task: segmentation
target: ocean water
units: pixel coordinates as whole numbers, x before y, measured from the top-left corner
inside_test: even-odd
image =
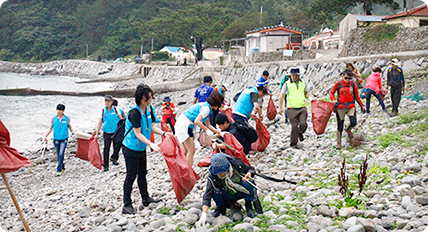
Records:
[[[32,96],[4,96],[0,95],[0,118],[10,132],[11,138],[11,145],[21,152],[30,147],[42,146],[41,140],[49,128],[51,118],[56,115],[56,106],[60,103],[66,105],[65,114],[70,117],[72,126],[77,130],[87,132],[95,129],[101,114],[101,110],[104,106],[104,98],[99,96],[95,97],[83,97],[54,95]],[[0,73],[0,89],[29,87],[35,89],[89,92],[111,89],[112,83],[106,83],[76,84],[75,82],[78,78],[55,76],[36,76],[8,73]],[[120,107],[125,100],[127,99],[118,99]],[[52,132],[48,138],[52,140]]]

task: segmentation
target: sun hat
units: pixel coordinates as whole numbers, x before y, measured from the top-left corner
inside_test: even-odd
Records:
[[[300,69],[298,68],[293,68],[290,70],[290,74],[301,75],[300,73]]]
[[[171,101],[170,97],[168,96],[166,96],[163,100],[164,102]]]
[[[230,86],[229,85],[228,83],[223,83],[222,86],[227,90],[225,91],[229,91]]]
[[[209,169],[209,170],[213,175],[217,175],[223,172],[225,172],[229,170],[230,164],[226,157],[224,153],[216,153],[218,154],[214,154],[211,158],[211,165]]]

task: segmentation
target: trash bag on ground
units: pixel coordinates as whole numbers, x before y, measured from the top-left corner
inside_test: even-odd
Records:
[[[276,108],[272,98],[272,96],[271,96],[268,103],[267,112],[267,118],[270,120],[276,119],[275,118],[277,114]]]
[[[198,140],[201,146],[206,147],[207,147],[211,146],[212,142],[212,140],[207,134],[205,131],[201,130],[199,134]]]
[[[256,129],[258,136],[258,140],[254,143],[251,145],[251,149],[255,151],[263,152],[269,144],[270,140],[270,134],[267,129],[265,125],[264,126],[259,117],[254,117],[256,122]]]
[[[10,136],[9,132],[0,119],[0,173],[6,173],[11,172],[17,170],[22,167],[26,166],[30,166],[34,164],[27,158],[19,154],[19,153],[16,149],[11,147],[10,144]]]
[[[188,162],[179,144],[177,137],[173,136],[169,136],[159,145],[160,151],[164,158],[167,164],[169,171],[171,179],[176,196],[177,202],[180,204],[183,200],[193,188],[197,180],[200,178],[188,163]]]
[[[311,100],[312,115],[313,129],[317,135],[320,135],[324,133],[328,122],[333,111],[334,107],[334,103],[318,100]]]
[[[225,153],[235,157],[239,158],[244,162],[249,165],[251,165],[245,154],[243,150],[243,146],[240,143],[232,134],[228,133],[227,132],[224,136],[224,142],[234,148],[234,150],[231,149],[227,147]],[[203,158],[197,165],[197,166],[201,167],[205,167],[210,166],[211,162],[211,156],[215,154],[220,152],[220,148],[215,148],[217,149],[213,149],[213,153],[209,156]]]
[[[222,109],[221,107],[219,111],[220,113],[224,113],[227,117],[230,122],[234,122],[232,108]]]

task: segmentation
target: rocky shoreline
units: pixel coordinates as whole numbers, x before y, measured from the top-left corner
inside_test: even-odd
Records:
[[[418,102],[403,98],[400,107],[400,116],[393,118],[382,112],[376,101],[372,101],[372,114],[364,115],[358,110],[359,132],[367,137],[362,146],[353,149],[346,141],[341,151],[335,151],[336,118],[332,116],[324,134],[317,137],[313,130],[309,105],[308,129],[300,149],[289,148],[290,127],[279,114],[274,121],[264,120],[271,135],[271,142],[265,151],[248,156],[250,161],[257,171],[279,178],[285,177],[299,183],[296,185],[270,182],[258,179],[271,187],[258,186],[263,190],[258,193],[263,202],[264,214],[251,219],[238,211],[232,211],[228,217],[208,218],[210,227],[197,230],[194,225],[201,215],[201,199],[205,189],[208,168],[197,168],[196,163],[212,151],[197,145],[194,169],[202,177],[182,204],[177,204],[165,161],[159,153],[148,153],[148,186],[150,195],[163,199],[163,202],[143,207],[136,184],[132,196],[139,213],[131,216],[121,214],[122,207],[123,183],[126,171],[123,156],[119,157],[119,166],[112,166],[108,172],[102,172],[87,162],[74,158],[76,147],[75,139],[71,138],[66,151],[66,171],[61,177],[55,177],[56,158],[51,141],[45,154],[35,148],[27,149],[24,153],[35,165],[7,174],[25,216],[33,231],[103,231],[295,231],[348,232],[362,231],[423,231],[428,224],[428,159],[426,155],[428,147],[428,100]],[[224,70],[220,82],[227,79],[232,83],[232,94],[250,83],[251,76],[257,75],[259,69],[268,69],[275,79],[270,82],[276,100],[279,95],[279,85],[281,74],[286,67],[272,65],[249,68],[244,72],[236,69]],[[305,78],[311,77],[314,88],[311,94],[316,94],[318,99],[327,99],[327,92],[335,80],[335,74],[344,64],[305,65]],[[358,204],[347,203],[340,193],[337,179],[344,156],[350,183],[349,189],[357,196],[359,166],[368,157],[368,179],[362,194],[365,198]],[[0,227],[8,231],[22,231],[23,227],[11,200],[0,181],[0,190],[4,191],[0,198]],[[425,69],[428,59],[408,61],[414,68],[406,76],[408,89],[406,95],[427,90],[427,74]],[[152,104],[158,109],[164,96],[169,95],[178,105],[180,113],[189,106],[195,89],[189,89],[170,93],[161,93],[155,96]],[[374,63],[384,61],[372,61],[359,64],[363,73]],[[386,95],[386,107],[391,108],[390,96]],[[133,99],[128,99],[126,109],[133,104]],[[124,81],[121,85],[135,85],[130,81]],[[87,128],[88,133],[96,128]],[[365,117],[366,123],[359,125]]]

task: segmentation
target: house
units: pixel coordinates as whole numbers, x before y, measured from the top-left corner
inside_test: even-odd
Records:
[[[281,21],[281,24],[274,26],[261,28],[250,31],[245,32],[246,36],[245,43],[246,51],[246,55],[251,57],[254,52],[262,52],[275,51],[278,49],[288,49],[293,50],[300,49],[302,45],[303,32],[297,29],[288,26],[284,26]]]
[[[303,45],[304,47],[308,47],[308,49],[323,49],[321,48],[328,49],[338,49],[339,47],[339,30],[334,31],[330,29],[326,28],[319,34],[314,36],[307,39],[303,40]]]
[[[208,60],[210,60],[218,57],[223,56],[224,53],[223,50],[215,48],[208,48],[204,49],[202,53],[203,57],[204,58]]]
[[[179,54],[182,58],[185,51],[185,49],[181,47],[176,47],[166,46],[161,49],[158,51],[164,52],[164,51],[168,52],[169,56],[171,57],[175,57],[177,58]]]
[[[382,18],[386,17],[384,16],[362,15],[357,15],[348,13],[348,15],[340,22],[339,27],[339,49],[343,46],[345,41],[349,34],[352,29],[363,27],[372,26],[378,25],[387,23]]]
[[[428,9],[426,4],[419,7],[403,12],[393,15],[382,18],[382,20],[385,20],[387,24],[397,24],[401,23],[403,25],[407,27],[416,27],[427,26],[428,24]]]

